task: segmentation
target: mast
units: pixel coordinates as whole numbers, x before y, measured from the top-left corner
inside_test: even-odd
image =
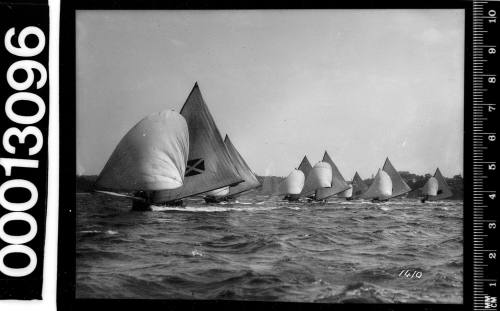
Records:
[[[189,153],[184,182],[183,186],[174,190],[160,191],[156,191],[151,194],[151,201],[156,204],[174,201],[187,197],[199,194],[228,186],[236,185],[244,180],[238,174],[233,164],[213,118],[202,96],[197,83],[194,86],[181,110],[181,114],[186,120],[189,131]]]

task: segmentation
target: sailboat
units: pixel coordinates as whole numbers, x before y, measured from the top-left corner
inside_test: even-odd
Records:
[[[246,162],[238,151],[232,143],[228,135],[226,135],[224,141],[225,144],[232,161],[240,177],[244,179],[244,181],[234,186],[221,188],[210,192],[206,193],[205,201],[208,203],[216,203],[222,201],[227,201],[228,199],[232,199],[244,193],[254,189],[262,185],[257,179],[255,174],[250,168]]]
[[[355,199],[358,198],[364,193],[368,190],[368,186],[366,184],[357,172],[356,171],[352,181],[352,187],[353,187],[351,199]]]
[[[423,197],[421,201],[423,203],[428,200],[434,200],[432,201],[440,200],[451,197],[453,194],[450,188],[446,182],[439,169],[437,168],[433,177],[430,177],[426,184],[422,187],[422,191]]]
[[[315,199],[314,195],[317,190],[323,188],[330,188],[332,185],[332,168],[330,164],[321,160],[320,162],[316,163],[306,177],[303,189],[302,194],[310,199]]]
[[[337,197],[341,198],[345,198],[347,200],[352,200],[353,191],[353,187],[352,182],[346,182],[348,186],[349,187],[345,190],[337,194]]]
[[[331,186],[326,188],[321,188],[317,189],[315,195],[314,200],[325,200],[330,197],[334,195],[338,194],[351,188],[346,182],[344,178],[341,174],[339,170],[327,152],[325,151],[322,161],[328,163],[331,168]]]
[[[134,200],[134,205],[146,203],[149,199],[149,194],[153,191],[178,189],[183,186],[189,147],[189,134],[187,122],[183,116],[173,110],[167,110],[160,112],[154,113],[144,118],[128,131],[116,147],[107,162],[97,179],[95,185],[95,191],[112,195],[128,197]]]
[[[173,186],[163,184],[152,187],[134,187],[134,196],[127,196],[134,199],[133,209],[144,210],[150,210],[152,205],[182,205],[182,199],[188,197],[229,186],[234,186],[244,181],[238,174],[233,164],[217,127],[202,97],[198,84],[196,82],[181,110],[180,115],[187,126],[186,134],[182,136],[166,126],[155,130],[154,136],[145,131],[132,129],[123,139],[126,143],[120,143],[100,175],[96,185],[105,187],[114,184],[113,188],[118,188],[121,182],[130,183],[127,178],[133,181],[137,178],[137,169],[131,171],[126,164],[143,169],[148,167],[152,174],[163,175],[165,169],[163,163],[165,159],[156,155],[160,151],[166,148],[161,145],[162,140],[171,141],[170,145],[174,145],[171,149],[171,154],[183,154],[185,160],[178,170],[181,177],[177,177],[178,182]],[[187,141],[182,148],[174,144],[180,137],[185,137]],[[132,154],[133,165],[129,159],[124,164],[122,160],[128,153]]]
[[[308,159],[305,155],[298,168],[293,170],[287,177],[280,187],[285,194],[284,200],[294,201],[298,201],[300,197],[303,193],[302,191],[304,186],[305,181],[305,177],[309,174],[312,169],[312,166]]]
[[[392,198],[398,197],[403,195],[411,191],[411,189],[402,178],[387,157],[383,167],[383,168],[378,170],[377,174],[373,182],[367,190],[367,191],[360,196],[360,198],[367,199],[372,199],[373,202],[380,201],[386,201]]]

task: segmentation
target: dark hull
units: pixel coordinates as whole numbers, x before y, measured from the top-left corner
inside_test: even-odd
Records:
[[[133,200],[132,206],[132,210],[135,211],[152,211],[151,204],[151,203],[147,201]],[[184,207],[185,203],[181,200],[175,200],[177,201],[166,202],[162,204],[156,204],[154,205],[163,206],[180,207]]]
[[[298,202],[300,197],[300,194],[289,194],[287,195],[282,199],[287,200],[290,202]]]
[[[224,197],[218,198],[210,196],[208,196],[204,198],[205,202],[209,204],[215,204],[223,202],[227,202],[228,201],[228,197]]]

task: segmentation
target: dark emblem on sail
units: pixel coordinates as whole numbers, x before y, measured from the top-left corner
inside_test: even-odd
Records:
[[[197,175],[203,173],[205,169],[204,162],[204,160],[202,159],[193,159],[187,161],[187,165],[185,173],[185,177]]]

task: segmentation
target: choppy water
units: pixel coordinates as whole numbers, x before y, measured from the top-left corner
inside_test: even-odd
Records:
[[[77,194],[77,229],[76,246],[77,298],[221,299],[275,301],[398,303],[462,303],[463,271],[463,207],[460,201],[434,202],[423,204],[415,200],[399,200],[383,203],[337,201],[326,203],[287,203],[275,197],[249,195],[238,199],[237,203],[222,205],[207,205],[201,200],[189,200],[187,208],[158,209],[152,212],[132,212],[129,201],[100,194]],[[421,277],[408,278],[400,275],[402,270],[421,271]]]

